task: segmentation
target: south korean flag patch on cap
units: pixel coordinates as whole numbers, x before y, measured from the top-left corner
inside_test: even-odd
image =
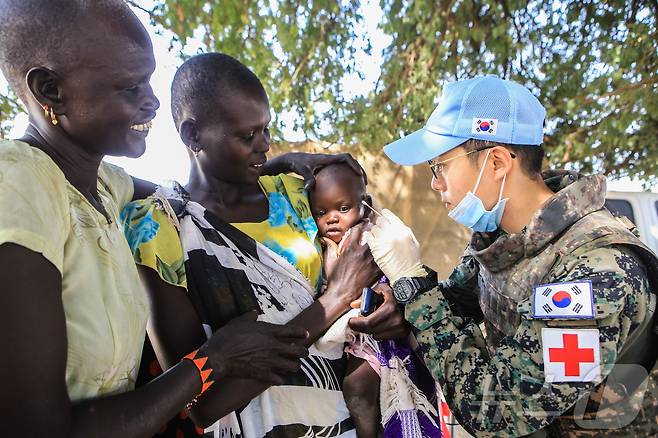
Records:
[[[594,310],[592,286],[590,281],[576,281],[570,282],[547,284],[539,285],[534,287],[533,317],[541,319],[551,319],[555,318],[566,319],[594,319]]]
[[[541,334],[542,340],[545,382],[588,382],[596,380],[600,377],[600,352],[599,329],[576,329],[542,328]]]
[[[495,135],[497,131],[498,123],[498,119],[484,118],[472,118],[472,126],[471,133],[474,134],[491,135]]]

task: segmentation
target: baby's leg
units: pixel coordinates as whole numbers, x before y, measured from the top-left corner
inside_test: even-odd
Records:
[[[376,438],[381,432],[380,420],[379,395],[379,384],[380,380],[379,376],[366,361],[360,358],[350,355],[348,359],[346,373],[343,383],[343,393],[347,406],[356,428],[358,438]]]

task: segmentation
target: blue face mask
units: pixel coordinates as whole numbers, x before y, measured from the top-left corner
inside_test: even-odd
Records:
[[[454,209],[449,212],[448,216],[457,222],[471,229],[476,232],[492,232],[499,228],[507,199],[502,199],[502,194],[505,182],[506,176],[504,176],[499,195],[498,201],[491,211],[487,211],[484,206],[481,199],[474,194],[477,190],[485,167],[483,164],[473,191],[469,191],[466,196],[462,199]],[[485,164],[488,159],[489,154],[492,150],[489,150],[485,159]]]

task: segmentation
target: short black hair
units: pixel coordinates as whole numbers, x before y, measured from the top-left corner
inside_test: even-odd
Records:
[[[332,179],[347,177],[353,182],[355,187],[360,191],[366,192],[366,181],[363,175],[356,173],[352,167],[345,163],[334,163],[323,167],[315,172],[316,177],[320,176]]]
[[[342,181],[347,182],[350,188],[362,198],[366,197],[368,194],[365,177],[355,172],[353,168],[344,163],[335,163],[324,167],[315,172],[315,184],[311,193],[311,197],[312,199],[316,188],[323,184],[338,184]]]
[[[60,71],[72,68],[74,64],[81,61],[80,56],[90,38],[106,38],[123,36],[116,32],[116,25],[126,18],[139,22],[137,18],[127,4],[122,0],[0,0],[0,67],[11,88],[25,101],[26,96],[25,77],[31,68],[40,66],[49,67]],[[103,26],[90,29],[88,20],[94,17],[103,17],[94,21]],[[141,25],[140,36],[148,35]],[[132,39],[136,35],[126,35]]]
[[[483,150],[498,146],[506,148],[515,155],[519,161],[521,170],[529,177],[535,179],[540,177],[545,153],[544,149],[539,145],[513,145],[485,140],[471,139],[461,145],[467,152],[478,150]],[[471,161],[476,163],[478,159],[478,154],[472,153],[468,157]]]
[[[260,80],[250,69],[236,59],[226,54],[213,52],[193,56],[183,63],[174,76],[171,88],[171,108],[176,128],[180,130],[180,125],[187,114],[198,119],[207,114],[214,114],[219,111],[224,97],[237,91],[254,94],[267,100],[267,94]]]

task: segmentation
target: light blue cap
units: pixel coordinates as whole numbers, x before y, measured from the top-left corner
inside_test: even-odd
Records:
[[[439,103],[423,128],[384,147],[384,151],[391,160],[402,165],[413,165],[430,160],[449,151],[470,139],[488,140],[507,144],[537,146],[542,143],[545,109],[538,100],[528,89],[517,83],[490,75],[446,84]]]

